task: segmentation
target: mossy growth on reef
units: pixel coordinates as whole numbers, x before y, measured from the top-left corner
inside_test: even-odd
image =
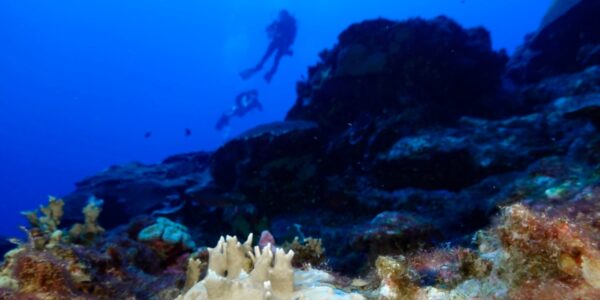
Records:
[[[284,243],[282,247],[284,249],[293,251],[295,253],[294,258],[292,261],[293,266],[298,268],[301,267],[311,266],[314,267],[324,267],[326,260],[325,249],[322,245],[322,240],[317,238],[310,238],[312,237],[305,238],[301,241],[297,236],[292,242],[288,243]]]

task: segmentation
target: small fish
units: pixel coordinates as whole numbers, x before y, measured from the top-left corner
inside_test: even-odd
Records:
[[[185,206],[186,202],[185,200],[181,199],[178,195],[174,194],[175,195],[170,195],[166,197],[162,204],[164,206],[160,209],[156,210],[152,212],[152,215],[167,215],[175,213],[181,210]]]
[[[268,246],[270,246],[272,252],[275,252],[276,248],[275,249],[276,244],[275,239],[271,233],[267,230],[263,230],[261,234],[258,244],[258,246],[262,249],[263,249]]]
[[[9,238],[8,241],[13,244],[19,246],[25,245],[24,244],[24,242],[22,240],[15,238]]]
[[[185,136],[187,137],[191,136],[192,132],[191,133],[191,129],[187,128],[185,128]]]
[[[148,131],[146,133],[145,131],[144,138],[146,139],[150,138],[152,134],[152,132]]]

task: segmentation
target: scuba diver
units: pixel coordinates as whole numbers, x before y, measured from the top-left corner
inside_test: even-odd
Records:
[[[264,75],[265,81],[270,82],[277,69],[281,59],[286,55],[292,56],[293,54],[291,47],[295,40],[297,28],[296,25],[296,19],[286,10],[281,10],[279,14],[279,18],[269,25],[266,29],[268,36],[271,41],[264,55],[258,64],[254,67],[241,72],[240,75],[243,79],[247,79],[254,75],[256,72],[260,71],[267,60],[275,53],[274,62],[272,68]]]
[[[218,121],[215,127],[217,130],[221,130],[227,126],[232,118],[236,116],[241,118],[242,117],[254,109],[258,109],[261,112],[263,108],[262,105],[258,99],[258,91],[255,89],[243,92],[237,95],[235,99],[235,103],[230,110],[224,113]]]

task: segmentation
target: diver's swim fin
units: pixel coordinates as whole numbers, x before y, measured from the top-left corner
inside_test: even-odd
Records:
[[[255,68],[251,68],[244,71],[240,72],[240,75],[242,79],[246,80],[253,76],[257,71]]]
[[[265,74],[264,77],[265,81],[268,83],[270,83],[274,74],[275,73],[269,72]]]

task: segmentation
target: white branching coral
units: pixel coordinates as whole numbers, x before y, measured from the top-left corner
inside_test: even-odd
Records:
[[[205,278],[196,284],[183,295],[179,296],[176,300],[247,300],[251,299],[276,300],[290,300],[294,299],[313,300],[360,300],[365,298],[357,294],[350,294],[335,289],[326,283],[334,279],[328,273],[313,269],[305,270],[294,270],[291,263],[294,253],[290,251],[286,253],[283,249],[277,248],[273,254],[270,245],[261,249],[257,245],[252,249],[252,234],[244,243],[240,243],[236,237],[221,238],[215,248],[209,248],[209,261],[208,272]]]

